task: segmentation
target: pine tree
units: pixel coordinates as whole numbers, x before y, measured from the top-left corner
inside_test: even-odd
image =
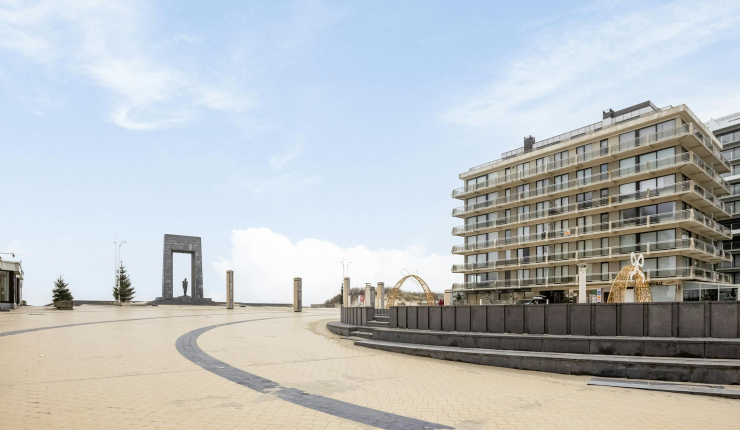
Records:
[[[134,298],[135,294],[135,289],[131,287],[131,282],[125,268],[122,263],[118,272],[117,281],[117,285],[113,290],[113,295],[115,300],[119,300],[119,288],[120,290],[120,302],[130,302]]]
[[[53,298],[53,302],[66,301],[71,301],[74,299],[72,294],[68,288],[68,284],[63,279],[62,275],[59,275],[58,279],[55,281],[53,291],[52,289]]]

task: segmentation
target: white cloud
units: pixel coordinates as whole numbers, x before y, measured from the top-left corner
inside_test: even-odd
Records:
[[[70,72],[88,77],[93,83],[110,90],[112,107],[108,119],[121,127],[138,130],[146,130],[166,127],[192,120],[203,109],[239,112],[254,104],[237,89],[230,86],[205,84],[196,73],[185,71],[168,63],[170,53],[171,37],[165,35],[166,43],[158,45],[145,38],[148,33],[147,3],[135,1],[95,0],[50,0],[31,4],[9,1],[0,4],[0,47],[20,53],[31,59],[61,72]],[[180,33],[175,39],[192,43],[197,39]]]
[[[437,293],[451,287],[452,283],[460,281],[459,276],[451,273],[452,264],[461,262],[458,256],[423,255],[417,252],[405,250],[370,250],[362,245],[344,249],[330,242],[309,238],[293,243],[285,236],[274,232],[267,228],[252,228],[244,230],[232,230],[232,254],[229,260],[223,259],[213,266],[225,283],[225,270],[234,270],[235,282],[235,297],[237,301],[254,302],[292,303],[292,281],[294,277],[302,277],[304,305],[321,303],[339,293],[342,280],[342,267],[341,262],[345,256],[352,262],[349,269],[352,287],[362,287],[367,282],[375,285],[380,280],[388,287],[392,287],[402,276],[403,268],[412,271],[418,269],[420,277]],[[411,290],[420,288],[408,282],[403,289]]]
[[[674,64],[677,59],[693,54],[733,32],[737,34],[740,27],[739,3],[735,1],[712,2],[676,1],[661,6],[621,13],[604,20],[598,18],[593,9],[555,25],[532,31],[532,45],[496,68],[502,72],[485,87],[471,89],[465,100],[445,114],[444,118],[451,123],[478,128],[491,128],[506,124],[508,129],[531,131],[555,113],[561,122],[564,116],[586,108],[593,109],[594,100],[602,100],[616,94],[633,91],[645,94],[645,100],[662,85],[669,85],[650,74],[660,70],[661,76],[670,76],[677,71],[684,76],[703,66],[697,63],[686,69],[676,69]],[[672,93],[683,92],[680,88],[673,88]]]

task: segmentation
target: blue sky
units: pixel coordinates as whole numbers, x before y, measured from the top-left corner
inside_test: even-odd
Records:
[[[290,301],[291,278],[303,275],[307,302],[318,303],[336,292],[342,273],[341,258],[348,256],[353,284],[397,281],[403,269],[417,270],[437,292],[462,276],[450,274],[451,246],[462,242],[449,233],[461,221],[451,218],[451,190],[462,185],[456,175],[520,145],[525,134],[543,139],[599,120],[602,108],[618,109],[650,99],[659,106],[686,104],[704,120],[739,111],[740,5],[736,2],[532,2],[329,2],[49,1],[29,2],[0,0],[0,146],[4,209],[0,217],[0,250],[15,252],[26,270],[25,297],[32,304],[48,303],[53,279],[62,272],[78,299],[109,299],[113,280],[113,237],[120,232],[126,241],[122,256],[142,300],[160,295],[163,234],[167,233],[202,236],[206,295],[222,299],[224,269],[236,270],[237,301]],[[176,280],[188,275],[187,263],[177,259]]]

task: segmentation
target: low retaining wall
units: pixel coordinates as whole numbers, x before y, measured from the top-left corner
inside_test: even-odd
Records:
[[[340,320],[342,323],[354,325],[366,325],[368,321],[375,321],[375,307],[341,307]]]
[[[395,328],[444,331],[526,334],[580,335],[587,336],[632,336],[698,338],[738,338],[740,334],[740,302],[671,302],[661,303],[587,304],[510,305],[391,307],[389,311],[389,328]],[[342,308],[342,323],[362,325],[374,318],[374,307],[361,308]]]

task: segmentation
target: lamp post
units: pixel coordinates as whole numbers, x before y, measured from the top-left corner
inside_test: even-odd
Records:
[[[120,261],[120,251],[123,244],[128,242],[122,240],[121,234],[116,234],[114,242],[114,277],[115,275],[114,282],[114,288],[119,289],[118,269]],[[119,295],[116,301],[119,305],[121,303],[120,296],[120,290]],[[120,237],[120,243],[118,240]]]

